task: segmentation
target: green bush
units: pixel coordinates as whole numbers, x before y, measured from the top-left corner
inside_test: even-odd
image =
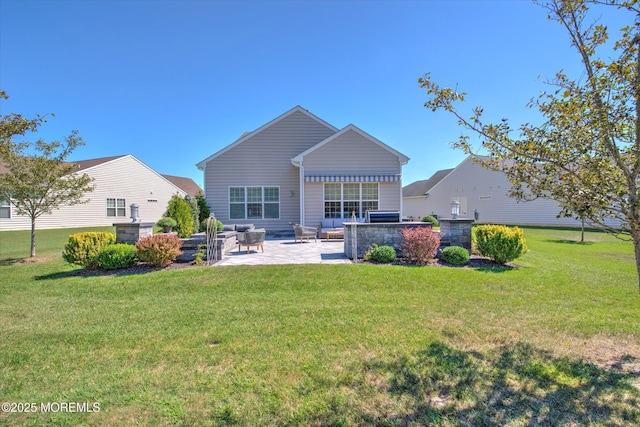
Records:
[[[209,218],[205,219],[201,222],[200,229],[201,232],[206,232],[207,228],[207,225],[208,219]],[[220,220],[216,220],[216,227],[218,232],[219,232],[223,231],[224,227],[224,225]]]
[[[450,264],[455,265],[464,265],[468,264],[470,259],[470,255],[468,251],[464,248],[459,246],[450,246],[445,248],[442,252],[442,260]]]
[[[428,215],[423,217],[422,216],[421,221],[424,222],[431,223],[433,227],[435,227],[439,226],[439,222],[435,217],[431,215]]]
[[[108,270],[113,270],[131,267],[137,263],[136,248],[135,246],[128,244],[115,244],[104,247],[98,255],[97,258],[101,267]]]
[[[177,224],[174,229],[179,237],[184,238],[190,237],[194,230],[194,220],[190,203],[175,193],[169,201],[167,211],[164,216],[172,218],[177,222]]]
[[[99,253],[107,246],[115,243],[116,239],[115,234],[106,232],[83,232],[70,235],[64,249],[62,256],[66,262],[84,267],[90,269],[98,268],[100,264],[97,258]]]
[[[186,195],[184,200],[189,204],[191,213],[193,220],[193,228],[192,233],[198,233],[200,228],[199,213],[199,206],[197,200],[189,195]]]
[[[476,247],[480,254],[501,263],[507,263],[516,259],[525,253],[528,249],[523,235],[523,231],[517,227],[511,228],[500,225],[483,225],[475,227],[474,231]]]
[[[200,224],[200,231],[206,231],[206,221],[204,224],[204,230],[202,227],[203,222],[209,217],[211,213],[210,208],[207,203],[203,195],[199,194],[195,196],[195,198],[198,206],[199,212],[198,224]]]
[[[401,250],[404,257],[410,262],[418,265],[422,265],[426,264],[436,256],[438,248],[440,244],[440,234],[426,227],[418,227],[416,228],[404,228],[401,232],[403,239]]]
[[[393,262],[396,258],[396,252],[394,248],[390,246],[379,246],[374,243],[367,251],[364,256],[364,260],[369,261],[374,261],[382,263],[389,263]]]
[[[136,244],[137,254],[140,259],[161,267],[165,267],[172,263],[181,253],[182,240],[173,234],[157,234],[140,239]]]
[[[157,221],[156,225],[163,228],[167,227],[171,228],[176,227],[177,223],[173,218],[168,217],[164,217]]]

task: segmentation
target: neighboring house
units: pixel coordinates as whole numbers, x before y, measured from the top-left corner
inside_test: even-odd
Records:
[[[50,215],[42,215],[36,221],[36,228],[41,229],[80,227],[109,226],[116,222],[130,222],[130,205],[136,202],[139,206],[139,215],[142,222],[156,222],[166,210],[168,202],[173,194],[184,196],[187,192],[131,155],[124,155],[73,162],[78,165],[76,173],[85,173],[93,178],[94,191],[86,194],[88,203],[70,206],[62,206]],[[0,201],[0,230],[15,230],[30,229],[30,220],[28,216],[18,215],[15,208],[6,201]]]
[[[245,133],[236,141],[196,165],[204,172],[205,197],[212,211],[224,223],[252,223],[271,232],[285,230],[292,231],[291,225],[298,223],[310,226],[319,226],[324,218],[350,218],[354,211],[359,218],[365,217],[367,210],[402,210],[402,166],[408,162],[408,158],[353,125],[338,129],[302,108],[297,106],[252,132]]]
[[[477,215],[476,223],[549,226],[581,226],[581,221],[571,218],[556,218],[561,209],[556,201],[548,199],[537,199],[532,201],[520,202],[508,196],[511,185],[503,172],[486,169],[478,163],[473,162],[473,157],[469,156],[455,168],[436,172],[430,179],[413,183],[403,188],[404,212],[406,217],[420,218],[425,215],[436,215],[443,218],[451,218],[451,202],[456,199],[460,204],[460,217],[473,218]]]
[[[203,191],[197,183],[190,178],[182,177],[175,176],[171,175],[162,174],[162,178],[163,177],[185,192],[188,196],[194,197],[198,195],[204,195]]]

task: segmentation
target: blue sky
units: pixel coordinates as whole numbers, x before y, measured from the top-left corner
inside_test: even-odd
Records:
[[[1,103],[2,113],[55,114],[37,135],[47,140],[63,138],[76,128],[87,143],[73,154],[72,161],[130,153],[160,173],[191,177],[202,185],[202,173],[194,165],[235,140],[245,131],[252,131],[298,104],[338,128],[353,124],[411,158],[404,168],[403,184],[427,178],[437,170],[456,166],[465,156],[448,145],[462,133],[453,116],[424,109],[426,95],[416,81],[427,71],[440,85],[455,86],[469,94],[466,110],[481,104],[490,118],[508,117],[513,125],[537,119],[536,112],[525,107],[529,99],[548,88],[542,81],[561,69],[580,76],[579,61],[560,25],[547,19],[545,10],[528,1],[451,0],[447,1],[256,1],[157,0],[65,1],[0,0],[0,86],[11,98]],[[599,10],[602,20],[616,28],[614,9]]]

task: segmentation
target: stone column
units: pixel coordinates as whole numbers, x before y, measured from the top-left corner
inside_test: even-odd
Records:
[[[112,225],[116,227],[116,243],[122,243],[135,244],[139,239],[153,235],[153,227],[154,223],[150,222],[138,222],[134,223],[128,222],[130,223],[115,223]]]
[[[471,235],[472,225],[474,221],[473,219],[458,218],[459,219],[448,219],[450,218],[443,219],[437,218],[440,223],[441,246],[461,246],[471,252]]]

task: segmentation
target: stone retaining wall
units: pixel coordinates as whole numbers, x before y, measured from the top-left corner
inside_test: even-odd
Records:
[[[431,228],[431,223],[423,222],[380,223],[355,223],[347,222],[343,224],[345,228],[344,239],[344,253],[349,258],[353,258],[353,249],[354,227],[357,235],[357,254],[358,258],[363,258],[366,252],[371,245],[375,243],[381,246],[385,245],[392,246],[399,254],[402,241],[402,236],[401,231],[406,228],[411,228],[424,227]]]
[[[183,253],[176,260],[180,262],[189,262],[194,260],[197,252],[203,248],[204,248],[205,255],[204,259],[206,260],[206,248],[207,240],[205,232],[192,235],[190,238],[185,239],[181,239],[183,243],[181,249]],[[216,244],[217,248],[216,253],[216,261],[222,260],[224,256],[227,255],[237,246],[236,241],[236,232],[230,231],[232,232],[219,232],[217,235]]]

